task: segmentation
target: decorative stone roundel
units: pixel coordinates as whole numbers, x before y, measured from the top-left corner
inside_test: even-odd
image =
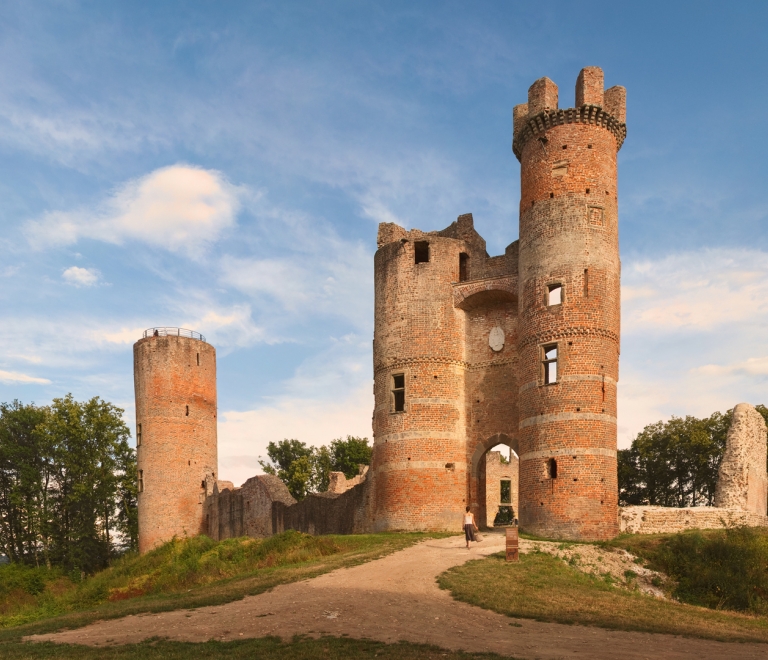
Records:
[[[505,335],[504,331],[501,327],[497,326],[492,328],[489,335],[489,346],[494,352],[498,352],[502,350],[504,346],[505,342]]]

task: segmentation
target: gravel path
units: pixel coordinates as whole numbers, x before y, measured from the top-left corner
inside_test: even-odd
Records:
[[[80,629],[30,637],[32,641],[50,641],[98,646],[131,643],[155,636],[181,641],[200,642],[211,639],[228,640],[277,635],[285,639],[297,634],[348,636],[390,642],[402,640],[432,644],[453,650],[486,651],[522,658],[659,659],[766,658],[768,646],[761,644],[731,644],[666,635],[606,630],[594,627],[545,623],[524,619],[517,620],[450,599],[449,594],[436,586],[436,577],[443,571],[472,558],[497,552],[503,548],[503,535],[487,534],[484,541],[467,552],[462,536],[427,541],[375,561],[335,571],[310,580],[279,586],[269,592],[220,606],[133,616],[95,623]]]

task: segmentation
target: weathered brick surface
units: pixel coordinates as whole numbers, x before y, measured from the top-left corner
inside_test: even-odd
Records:
[[[206,530],[203,515],[203,501],[206,495],[206,482],[213,486],[217,470],[217,436],[216,355],[214,347],[202,340],[172,336],[152,336],[138,341],[134,346],[134,368],[137,434],[141,431],[137,454],[138,469],[142,475],[143,491],[138,495],[139,549],[144,552],[175,536],[193,536]]]
[[[711,507],[697,507],[683,508],[652,506],[630,506],[619,509],[620,529],[622,533],[656,534],[661,533],[674,533],[691,529],[715,529],[733,525],[768,526],[768,516],[734,509]]]
[[[290,506],[280,501],[275,501],[272,506],[272,533],[276,534],[288,529],[292,529],[310,534],[345,534],[360,533],[368,529],[369,492],[370,482],[366,480],[341,494],[328,492],[308,495],[304,500]]]
[[[766,424],[761,414],[751,404],[741,403],[734,407],[732,420],[727,436],[726,448],[719,470],[715,499],[715,506],[734,509],[766,515],[768,506],[768,475],[766,471],[766,456],[768,449],[766,437]]]
[[[617,179],[616,156],[626,133],[624,124],[604,110],[602,71],[594,67],[583,70],[577,85],[578,107],[559,111],[557,85],[544,77],[530,86],[528,103],[514,107],[514,152],[521,161],[520,239],[498,257],[488,257],[483,239],[474,231],[471,215],[464,215],[444,231],[426,233],[382,223],[375,260],[374,410],[374,451],[371,472],[371,526],[375,529],[455,529],[457,516],[468,502],[482,525],[491,517],[486,500],[485,452],[497,443],[509,444],[520,456],[519,518],[524,529],[543,535],[582,539],[610,538],[617,533],[616,412],[620,324]],[[560,378],[551,386],[543,383],[542,346],[557,343]],[[393,376],[405,374],[405,411],[393,411]],[[563,286],[564,302],[555,306],[546,305],[547,288],[554,283]],[[611,110],[624,117],[624,95],[617,87],[609,96]],[[429,261],[416,264],[417,244],[429,243]],[[504,338],[498,352],[489,346],[491,331]],[[557,477],[549,477],[550,460],[557,461]]]

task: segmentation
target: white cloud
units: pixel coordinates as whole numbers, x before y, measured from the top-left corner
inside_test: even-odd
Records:
[[[619,385],[619,444],[624,447],[647,424],[676,415],[706,416],[715,411],[724,411],[745,400],[754,404],[768,402],[765,385],[768,375],[768,363],[765,330],[768,325],[768,254],[759,250],[705,249],[670,255],[657,260],[628,261],[623,270],[621,379]]]
[[[30,384],[49,384],[52,382],[47,379],[34,377],[23,373],[0,370],[0,382],[11,384],[15,383]]]
[[[100,275],[97,270],[73,266],[64,270],[62,276],[65,282],[78,287],[88,287],[93,286],[100,280]]]
[[[215,241],[224,229],[234,226],[243,190],[228,183],[221,173],[185,165],[176,165],[156,170],[143,177],[125,184],[96,209],[67,212],[61,211],[50,212],[41,219],[27,224],[27,234],[33,245],[39,247],[74,243],[83,237],[119,244],[127,240],[136,240],[174,251],[185,251],[192,254],[198,253],[206,244]]]
[[[700,251],[674,254],[656,261],[646,260],[632,262],[623,269],[622,304],[624,334],[633,332],[708,331],[720,326],[745,322],[768,315],[768,254],[759,250],[708,249]]]

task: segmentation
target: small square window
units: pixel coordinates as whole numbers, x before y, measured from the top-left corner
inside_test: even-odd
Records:
[[[558,305],[562,303],[562,293],[563,293],[561,284],[553,284],[548,286],[547,305],[549,306]]]
[[[414,243],[415,249],[415,262],[416,264],[429,262],[430,257],[429,250],[429,243],[425,241],[418,241]]]
[[[405,408],[405,378],[404,374],[395,374],[392,378],[392,408],[394,412],[404,412]]]
[[[542,360],[544,372],[544,384],[551,384],[557,382],[557,373],[558,349],[557,344],[543,346],[543,360]]]

